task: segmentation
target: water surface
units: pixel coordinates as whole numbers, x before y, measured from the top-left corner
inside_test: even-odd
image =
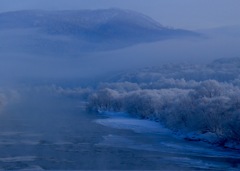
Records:
[[[98,170],[201,170],[239,170],[240,156],[237,152],[216,148],[205,144],[194,142],[189,142],[173,137],[169,131],[163,128],[157,123],[142,120],[130,117],[124,114],[106,114],[88,113],[82,109],[79,102],[75,99],[66,98],[57,96],[44,95],[36,93],[30,96],[22,98],[20,101],[13,104],[9,104],[0,114],[0,170],[34,169],[35,170],[81,170],[85,169]]]

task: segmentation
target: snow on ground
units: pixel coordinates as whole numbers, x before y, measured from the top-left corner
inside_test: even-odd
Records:
[[[223,158],[227,157],[240,159],[240,154],[233,151],[229,151],[225,149],[220,148],[216,148],[212,145],[201,142],[202,141],[196,142],[186,141],[181,137],[177,135],[177,137],[170,129],[164,128],[161,124],[154,121],[138,119],[130,116],[126,113],[118,112],[103,112],[100,114],[107,118],[99,119],[95,120],[96,123],[109,127],[134,131],[136,133],[152,135],[156,141],[152,141],[148,143],[137,142],[137,140],[132,140],[131,137],[123,137],[115,135],[110,134],[103,137],[104,140],[96,145],[102,145],[122,147],[141,150],[153,151],[157,151],[167,153],[189,155],[194,155],[195,157],[199,156],[204,157],[212,157]],[[209,135],[210,138],[214,138]]]
[[[148,120],[143,120],[131,117],[126,113],[120,112],[103,112],[102,114],[109,118],[95,120],[96,123],[106,126],[108,126],[119,129],[124,129],[131,130],[138,133],[152,133],[165,134],[170,133],[170,130],[165,128],[160,124],[156,122]]]

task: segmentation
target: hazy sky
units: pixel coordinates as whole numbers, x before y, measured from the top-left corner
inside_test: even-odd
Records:
[[[182,28],[195,29],[203,28],[207,28],[230,25],[240,25],[240,19],[239,21],[240,13],[240,0],[0,0],[0,12],[9,11],[25,9],[46,9],[50,10],[73,9],[86,9],[109,8],[114,7],[126,9],[130,9],[135,10],[141,12],[150,16],[164,25]]]

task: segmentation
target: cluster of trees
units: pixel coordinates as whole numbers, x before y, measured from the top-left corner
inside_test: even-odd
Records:
[[[240,81],[239,77],[240,69],[240,60],[234,58],[230,60],[220,60],[216,61],[210,65],[202,67],[186,65],[157,67],[144,69],[137,72],[124,74],[115,78],[114,82],[106,83],[101,83],[97,89],[90,94],[89,98],[88,109],[99,111],[123,111],[145,118],[157,120],[172,130],[184,132],[195,132],[200,134],[209,133],[214,133],[218,138],[219,142],[233,142],[240,143]]]
[[[227,59],[223,58],[215,61],[208,65],[202,65],[180,64],[170,64],[164,65],[160,67],[151,67],[138,70],[134,72],[127,73],[121,74],[115,77],[114,80],[119,82],[128,81],[134,83],[147,83],[156,82],[164,78],[167,79],[174,79],[181,80],[183,77],[187,81],[193,80],[197,82],[211,79],[216,80],[220,82],[226,82],[230,83],[237,79],[238,81],[240,78],[240,58],[231,58]]]
[[[209,133],[218,137],[218,142],[225,143],[233,142],[240,145],[240,58],[218,59],[209,65],[166,65],[159,67],[146,68],[121,74],[111,78],[109,82],[100,83],[97,87],[87,88],[64,88],[55,86],[45,87],[49,91],[62,95],[74,98],[81,99],[85,103],[87,100],[87,109],[97,111],[108,111],[125,112],[143,118],[155,120],[161,123],[172,130],[183,133],[195,133],[201,135]],[[44,88],[40,88],[40,92]]]

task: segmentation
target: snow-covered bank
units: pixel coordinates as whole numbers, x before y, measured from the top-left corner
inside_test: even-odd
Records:
[[[100,84],[91,94],[89,98],[88,109],[97,111],[99,110],[106,111],[125,112],[139,117],[158,121],[166,127],[184,136],[185,139],[193,141],[204,141],[225,147],[239,149],[240,139],[240,86],[239,82],[240,64],[240,58],[231,58],[229,59],[219,59],[208,65],[203,66],[187,65],[169,65],[142,69],[135,72],[126,73],[118,75],[109,82]]]
[[[181,132],[181,134],[186,134],[190,139],[195,140],[191,135],[193,133],[197,135],[193,135],[201,140],[221,145],[226,147],[227,144],[235,143],[237,148],[240,141],[240,124],[239,105],[240,89],[234,86],[212,80],[201,82],[194,88],[190,89],[182,89],[172,88],[155,90],[157,89],[143,89],[128,91],[121,91],[117,89],[104,88],[99,90],[90,97],[89,107],[93,110],[104,110],[126,112],[147,119],[157,120],[163,124],[166,127],[176,132]]]
[[[109,127],[125,130],[129,130],[133,131],[138,134],[142,134],[147,138],[144,140],[140,139],[132,137],[133,136],[128,137],[119,135],[111,134],[104,136],[102,142],[95,145],[100,146],[107,146],[123,148],[127,148],[137,150],[144,150],[154,152],[159,152],[164,154],[163,162],[171,162],[184,164],[187,167],[196,167],[202,169],[214,169],[224,170],[224,168],[229,171],[229,167],[221,162],[229,159],[239,161],[240,157],[239,152],[214,147],[208,144],[201,142],[192,142],[183,140],[183,138],[178,135],[174,134],[174,132],[168,129],[161,126],[161,124],[154,121],[146,120],[134,117],[126,113],[120,112],[100,112],[100,115],[106,118],[94,120],[97,123]],[[232,170],[239,170],[237,165],[236,168],[232,168]]]
[[[131,117],[129,114],[121,112],[101,112],[101,114],[109,118],[99,119],[94,122],[96,122],[100,124],[105,126],[109,126],[114,128],[123,129],[133,130],[134,132],[141,133],[150,133],[165,134],[169,134],[171,131],[169,129],[165,128],[160,124],[159,123],[148,120],[144,120],[135,118],[136,117]]]
[[[152,134],[169,137],[180,140],[186,140],[189,142],[193,141],[194,142],[206,142],[209,144],[221,145],[219,143],[219,137],[212,133],[199,133],[193,132],[189,133],[177,132],[171,130],[165,127],[160,123],[152,120],[148,120],[135,117],[127,113],[121,112],[99,111],[98,111],[100,115],[104,116],[107,118],[99,119],[95,120],[96,123],[109,127],[115,128],[118,129],[122,129],[131,130],[137,133]],[[239,144],[234,144],[234,142],[229,142],[229,144],[224,144],[224,148],[229,148],[237,150],[240,150]],[[117,138],[112,135],[107,136],[109,137],[104,138],[108,140],[113,138]],[[171,146],[171,142],[165,142],[167,143],[162,143],[160,144],[165,144],[165,146]],[[188,150],[189,149],[193,150],[195,148],[191,147],[187,147],[185,146]],[[156,150],[158,149],[151,148],[151,150]],[[184,147],[184,146],[180,147],[179,145],[179,149]]]
[[[82,106],[86,105],[88,110],[99,111],[104,111],[125,112],[138,117],[157,121],[169,129],[177,133],[183,138],[190,141],[203,141],[229,148],[239,149],[240,139],[240,79],[239,75],[240,71],[240,58],[230,58],[228,59],[220,59],[215,61],[208,65],[193,65],[189,64],[167,65],[146,68],[131,72],[122,73],[108,79],[106,78],[109,82],[103,82],[90,87],[64,88],[55,86],[46,88],[56,94],[78,99]],[[116,123],[112,119],[110,123]],[[141,127],[145,128],[142,123]],[[104,121],[104,124],[109,121]]]

